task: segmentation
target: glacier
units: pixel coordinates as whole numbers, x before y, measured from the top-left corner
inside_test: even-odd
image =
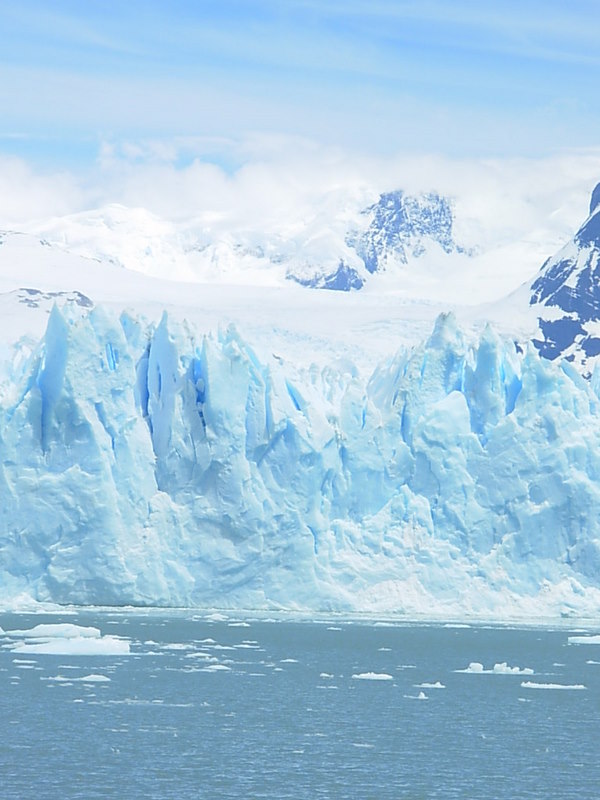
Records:
[[[531,344],[525,350],[489,327],[475,337],[465,334],[452,314],[439,315],[429,339],[415,348],[401,349],[366,376],[350,363],[300,368],[275,357],[261,360],[234,326],[206,332],[166,316],[154,325],[134,315],[68,302],[52,308],[45,333],[29,355],[16,345],[3,363],[0,391],[0,601],[7,607],[29,597],[39,603],[168,606],[390,613],[437,616],[536,617],[595,613],[600,603],[600,377],[585,381],[570,363],[545,361]]]

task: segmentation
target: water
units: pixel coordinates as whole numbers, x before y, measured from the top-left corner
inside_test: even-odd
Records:
[[[0,616],[3,630],[23,629],[47,621],[99,626],[102,632],[131,640],[130,656],[84,656],[17,654],[12,649],[19,640],[0,637],[0,796],[4,800],[98,798],[274,798],[352,798],[444,798],[479,799],[596,797],[600,791],[600,663],[600,645],[568,645],[569,631],[476,626],[464,628],[420,625],[383,626],[343,622],[321,623],[249,620],[243,626],[182,613],[128,612]],[[497,662],[534,670],[534,675],[457,673],[472,661],[490,669]],[[527,688],[522,682],[539,684],[584,685],[585,689]],[[371,673],[392,679],[359,679],[352,676]],[[445,688],[423,687],[440,682]]]

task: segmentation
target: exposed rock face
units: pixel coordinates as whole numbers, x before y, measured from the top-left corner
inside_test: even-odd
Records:
[[[540,335],[534,342],[541,355],[550,359],[563,357],[583,367],[584,373],[589,376],[596,358],[600,353],[600,273],[599,266],[600,244],[600,183],[592,193],[589,216],[572,239],[557,254],[546,261],[531,287],[531,304],[539,307]]]

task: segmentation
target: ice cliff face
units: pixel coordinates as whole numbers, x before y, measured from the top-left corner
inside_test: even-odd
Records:
[[[563,357],[580,365],[585,373],[589,376],[600,352],[600,338],[598,334],[598,324],[600,320],[600,273],[598,264],[600,252],[600,183],[592,193],[589,216],[570,242],[554,256],[546,261],[531,288],[531,305],[536,306],[539,311],[540,336],[535,343],[541,354],[550,359]]]
[[[429,340],[416,351],[399,353],[364,382],[356,372],[315,368],[302,375],[278,362],[260,363],[250,347],[232,328],[216,336],[197,337],[192,330],[171,327],[166,317],[153,329],[126,315],[116,321],[101,310],[52,310],[45,336],[29,360],[7,365],[0,406],[0,585],[5,603],[23,592],[60,603],[185,605],[395,611],[450,614],[468,611],[490,615],[586,612],[600,599],[600,408],[594,389],[573,370],[541,360],[533,349],[522,356],[489,329],[471,346],[450,316],[440,317]]]

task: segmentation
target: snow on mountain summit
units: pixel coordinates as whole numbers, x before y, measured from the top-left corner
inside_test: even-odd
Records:
[[[195,277],[185,256],[182,238],[175,224],[163,219],[143,208],[130,208],[117,204],[111,204],[101,208],[52,219],[34,226],[35,232],[49,242],[70,252],[109,263],[156,277],[161,277],[168,274],[173,280],[191,280]]]

